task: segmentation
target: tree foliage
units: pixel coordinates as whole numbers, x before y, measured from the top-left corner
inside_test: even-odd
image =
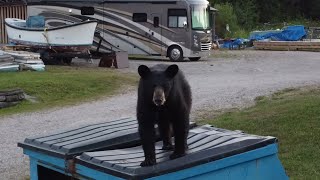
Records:
[[[222,4],[216,4],[215,8],[219,9],[219,14],[216,19],[216,34],[220,37],[230,37],[235,34],[232,33],[235,32],[239,30],[238,21],[233,8],[232,4],[228,3],[224,3]],[[228,30],[227,31],[227,26],[229,26]]]
[[[243,30],[249,31],[260,25],[268,23],[269,24],[283,24],[283,22],[294,21],[304,19],[308,21],[320,21],[320,0],[209,0],[214,7],[219,10],[217,20],[217,33],[221,38],[221,35],[225,36],[230,34],[224,30],[226,24],[230,24],[231,34],[232,31]],[[229,10],[232,9],[232,12]]]
[[[257,7],[255,5],[255,0],[238,0],[234,2],[234,9],[236,16],[237,14],[238,23],[240,26],[246,29],[250,29],[256,26],[256,25],[258,21]]]
[[[243,16],[252,15],[255,17],[251,19],[257,18],[258,22],[262,23],[275,21],[286,20],[291,20],[297,17],[301,17],[309,18],[315,20],[320,20],[320,0],[210,0],[211,4],[212,5],[225,3],[229,3],[233,5],[235,9],[236,16]],[[251,21],[254,22],[256,21]]]

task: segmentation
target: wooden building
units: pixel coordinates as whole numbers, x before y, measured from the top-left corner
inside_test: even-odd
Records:
[[[5,24],[5,18],[15,18],[26,19],[27,13],[26,3],[22,0],[0,0],[0,44],[8,43],[7,34],[6,35]]]

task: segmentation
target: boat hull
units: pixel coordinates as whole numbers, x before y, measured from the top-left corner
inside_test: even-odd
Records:
[[[25,20],[10,18],[5,19],[6,29],[8,36],[10,42],[19,45],[29,45],[34,47],[45,48],[51,48],[65,50],[72,50],[76,51],[88,49],[92,46],[93,42],[94,34],[97,24],[97,21],[85,21],[80,23],[46,29],[48,28],[28,28],[20,27],[14,24],[22,24],[26,22]]]

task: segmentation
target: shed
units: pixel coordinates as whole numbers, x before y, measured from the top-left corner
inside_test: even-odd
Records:
[[[13,18],[26,19],[27,13],[27,8],[26,3],[22,0],[0,0],[0,44],[3,44],[8,43],[8,40],[5,28],[5,18]]]

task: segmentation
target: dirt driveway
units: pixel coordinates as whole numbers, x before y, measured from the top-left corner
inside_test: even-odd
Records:
[[[211,58],[205,61],[193,62],[179,62],[178,64],[185,74],[191,85],[193,93],[193,103],[192,118],[196,118],[200,112],[208,110],[217,110],[252,105],[255,97],[263,95],[267,95],[275,91],[286,88],[320,84],[320,53],[306,52],[282,52],[260,51],[234,51],[226,53],[224,52],[217,53]],[[0,175],[1,179],[24,179],[28,174],[28,158],[24,156],[21,149],[16,146],[17,142],[22,141],[27,137],[53,132],[59,129],[69,129],[87,124],[110,120],[123,117],[135,116],[136,91],[134,89],[114,97],[66,108],[58,108],[40,112],[16,115],[0,119]],[[154,61],[144,61],[132,60],[130,63],[130,68],[122,71],[131,71],[135,72],[139,64],[143,64],[150,65],[164,62]]]

